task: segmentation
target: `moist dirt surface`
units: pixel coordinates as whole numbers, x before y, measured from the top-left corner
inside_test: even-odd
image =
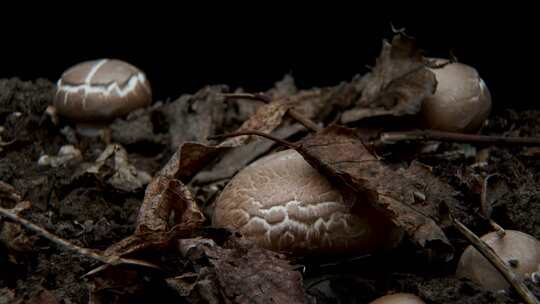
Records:
[[[54,85],[47,80],[25,81],[14,79],[0,79],[0,181],[11,186],[31,206],[18,214],[59,237],[81,247],[102,251],[134,233],[139,212],[148,182],[143,176],[154,176],[164,166],[181,144],[187,141],[205,141],[207,136],[226,133],[235,130],[261,105],[253,101],[213,103],[216,94],[230,91],[226,86],[213,86],[166,103],[157,103],[114,122],[102,136],[91,138],[79,136],[73,124],[61,118],[58,122],[46,112],[54,97]],[[430,257],[406,240],[395,250],[371,256],[358,256],[286,258],[301,277],[305,302],[318,303],[367,303],[380,296],[394,292],[410,292],[418,295],[428,303],[520,303],[520,298],[513,291],[496,293],[482,290],[477,284],[454,276],[458,258],[469,243],[455,229],[448,229],[446,234],[455,251],[453,260],[443,262]],[[506,229],[520,230],[540,239],[540,150],[534,147],[481,145],[416,143],[407,142],[392,146],[383,157],[393,164],[416,161],[431,167],[436,178],[454,188],[461,221],[479,236],[492,230],[491,226],[479,215],[483,177],[494,173],[501,182],[488,187],[492,201],[492,219]],[[162,303],[211,302],[209,297],[189,295],[174,288],[164,280],[171,275],[149,273],[135,288],[128,284],[103,288],[88,273],[103,264],[95,260],[64,248],[4,218],[0,218],[0,303],[149,303],[160,297]],[[251,159],[232,157],[226,162],[213,163],[187,184],[200,207],[210,219],[212,201],[234,173],[249,163]],[[480,133],[487,135],[540,136],[540,111],[515,111],[511,109],[496,109]],[[103,161],[98,171],[88,171],[110,143],[115,143],[124,148],[135,179],[115,179],[117,169],[110,158]],[[81,154],[59,159],[57,163],[40,164],[38,160],[43,156],[57,157],[61,147],[72,144]],[[168,271],[180,276],[187,262],[168,251],[159,259],[170,262]],[[298,94],[290,78],[286,78],[268,92],[275,95]],[[321,117],[324,124],[334,121],[343,104],[314,114],[306,116]],[[280,134],[292,141],[302,138],[309,132],[286,127]],[[1,208],[13,208],[17,202],[4,193],[0,198]],[[256,158],[276,148],[259,146],[252,158]],[[527,282],[534,292],[539,293],[533,283]],[[136,267],[132,272],[147,272]],[[213,288],[227,288],[226,283]],[[207,227],[212,223],[208,220],[203,224]],[[97,297],[96,289],[104,293]],[[227,298],[224,302],[236,302]]]

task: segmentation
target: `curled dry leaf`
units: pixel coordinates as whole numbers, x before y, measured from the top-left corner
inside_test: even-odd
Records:
[[[174,210],[175,218],[175,223],[187,229],[193,229],[200,228],[205,218],[193,198],[189,190],[181,181],[161,176],[157,176],[147,188],[144,201],[139,211],[139,216],[137,220],[137,224],[136,233],[151,231],[165,231],[170,229],[169,224],[169,220]]]
[[[412,169],[408,172],[392,170],[371,153],[354,130],[338,126],[332,126],[315,135],[300,142],[297,151],[314,167],[327,177],[339,187],[345,196],[351,197],[350,202],[355,202],[351,207],[353,211],[361,204],[370,204],[386,213],[390,219],[400,227],[419,245],[424,248],[433,250],[436,255],[444,259],[448,259],[452,257],[453,248],[438,223],[445,218],[447,209],[441,208],[441,204],[446,203],[444,199],[435,200],[434,195],[426,195],[428,187],[432,187],[426,182],[419,182],[430,173],[423,170],[421,176]],[[452,210],[452,200],[446,202]],[[432,177],[429,181],[433,182],[437,179]]]
[[[222,248],[205,239],[193,239],[180,241],[180,251],[198,267],[199,271],[195,283],[193,283],[193,275],[188,276],[191,283],[183,278],[181,286],[188,286],[190,289],[182,289],[183,293],[188,292],[191,299],[202,300],[212,303],[305,303],[307,299],[302,284],[301,274],[293,268],[283,256],[268,250],[257,247],[247,240],[232,238]]]
[[[425,66],[424,59],[413,38],[400,33],[394,36],[391,43],[384,41],[381,52],[371,73],[367,74],[362,78],[363,86],[362,95],[356,107],[343,113],[341,123],[349,123],[369,117],[390,115],[395,116],[411,115],[419,113],[423,99],[435,92],[437,82],[434,74]]]
[[[225,118],[226,109],[227,105],[224,101],[223,94],[229,90],[226,86],[208,86],[191,95],[184,95],[172,102],[166,104],[158,110],[165,118],[169,126],[169,131],[171,139],[171,145],[173,149],[177,149],[183,144],[187,142],[202,142],[209,136],[215,134],[218,130],[222,128]]]
[[[195,176],[194,182],[201,184],[208,183],[223,179],[229,178],[252,161],[270,150],[273,145],[273,142],[263,141],[254,136],[247,135],[226,139],[216,147],[222,148],[226,147],[235,148],[222,154],[220,161],[207,170],[201,172]],[[288,109],[299,102],[298,98],[278,97],[267,104],[260,106],[255,113],[247,120],[242,125],[237,131],[255,130],[267,133],[271,133],[283,138],[287,138],[305,129],[304,127],[296,123],[284,122],[283,119]],[[273,95],[281,96],[278,93]]]
[[[107,178],[107,183],[116,189],[128,192],[136,191],[150,182],[151,177],[146,171],[139,170],[129,163],[127,151],[120,144],[109,144],[92,166],[86,169],[86,172],[95,175],[109,175],[102,172],[106,171],[105,167],[106,161],[112,158],[113,164],[111,176]]]
[[[256,130],[267,133],[272,131],[281,124],[286,111],[294,104],[286,98],[282,98],[273,100],[273,101],[258,108],[256,112],[247,120],[243,124],[237,131]],[[218,145],[218,147],[236,147],[248,143],[253,140],[253,136],[249,136],[245,135],[227,139]]]

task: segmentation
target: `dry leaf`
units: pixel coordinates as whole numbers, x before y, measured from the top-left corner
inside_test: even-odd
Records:
[[[139,170],[129,163],[127,151],[120,144],[109,144],[95,162],[95,163],[86,169],[86,172],[98,176],[108,176],[106,182],[114,188],[123,191],[130,192],[138,190],[150,182],[151,177],[146,171]],[[109,168],[106,169],[106,163],[109,159],[112,159],[112,168]],[[107,172],[108,170],[109,169],[113,172]]]
[[[397,34],[390,43],[384,40],[381,53],[377,59],[376,65],[371,72],[362,78],[363,86],[362,95],[356,107],[343,113],[341,123],[349,123],[369,117],[389,115],[394,116],[399,116],[416,114],[420,111],[422,102],[425,97],[432,95],[435,91],[437,84],[435,76],[424,64],[424,59],[420,51],[416,46],[414,39],[403,34]]]
[[[225,303],[305,303],[307,299],[302,284],[301,274],[293,268],[283,256],[271,251],[257,247],[252,243],[246,240],[231,238],[224,247],[220,247],[205,239],[184,240],[180,245],[180,249],[187,258],[191,258],[193,263],[198,264],[200,269],[195,285],[191,290],[190,298],[203,299],[208,302]],[[199,261],[207,261],[205,265],[201,265]]]
[[[411,178],[414,172],[408,172],[395,171],[385,165],[368,150],[354,130],[338,126],[332,126],[301,142],[297,151],[314,167],[327,177],[339,187],[349,202],[354,202],[351,207],[354,212],[354,204],[370,204],[376,208],[383,211],[419,245],[427,249],[434,249],[438,255],[446,259],[450,258],[453,249],[437,221],[442,220],[445,215],[440,213],[441,209],[440,202],[429,201],[432,197],[425,195],[427,184],[417,182],[422,179]]]

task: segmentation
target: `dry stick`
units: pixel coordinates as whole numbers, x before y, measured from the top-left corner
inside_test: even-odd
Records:
[[[234,93],[230,94],[222,94],[227,99],[244,99],[261,101],[267,103],[271,102],[271,98],[264,94],[260,93],[253,94],[247,93]],[[318,125],[308,118],[304,116],[297,111],[293,109],[288,109],[288,114],[293,118],[299,122],[308,129],[315,132],[322,130]],[[303,97],[308,97],[312,95],[316,95],[316,92],[311,94],[306,94],[306,96],[300,96]]]
[[[494,221],[491,219],[492,207],[490,203],[487,198],[488,188],[489,179],[499,174],[490,174],[484,178],[482,185],[481,199],[481,212],[483,217],[489,221],[489,223],[496,232],[499,237],[504,237],[506,233],[504,229]]]
[[[414,140],[430,140],[452,142],[476,143],[497,144],[511,144],[530,145],[535,146],[540,145],[540,138],[536,137],[511,137],[495,136],[477,135],[458,133],[429,130],[416,130],[418,131],[395,132],[387,132],[381,134],[380,139],[382,143],[390,143],[399,141]]]
[[[122,258],[117,256],[104,256],[96,251],[78,246],[58,237],[33,223],[19,216],[9,209],[1,208],[0,206],[0,215],[1,215],[19,224],[58,245],[78,253],[82,255],[107,264],[112,265],[129,264],[148,267],[150,268],[161,269],[160,267],[154,264],[139,260]]]
[[[227,138],[248,135],[255,135],[267,138],[279,144],[287,147],[293,149],[298,149],[300,146],[293,143],[276,137],[267,133],[266,133],[259,131],[251,130],[248,130],[244,131],[231,133],[212,136],[206,138],[209,140],[225,139]]]
[[[454,218],[453,221],[454,225],[485,258],[499,271],[508,282],[517,292],[527,304],[540,304],[538,300],[530,290],[528,289],[524,283],[502,259],[483,241],[458,220]]]

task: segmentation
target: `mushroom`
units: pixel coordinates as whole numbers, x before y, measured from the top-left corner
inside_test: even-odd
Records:
[[[430,70],[435,74],[437,81],[437,85],[436,92],[431,96],[423,100],[421,115],[424,127],[430,129],[452,132],[458,132],[473,133],[479,130],[490,113],[491,107],[491,95],[485,83],[480,77],[476,69],[470,66],[460,63],[450,63],[446,60],[440,59],[434,59],[432,62],[438,65],[447,64],[439,68],[431,68]]]
[[[241,233],[245,237],[253,240],[261,246],[268,249],[296,254],[329,253],[370,253],[380,249],[393,247],[401,240],[402,232],[383,214],[366,204],[353,214],[347,205],[344,196],[323,176],[306,162],[300,154],[294,150],[285,150],[259,159],[238,173],[226,186],[216,201],[213,217],[213,226],[227,228]]]
[[[80,63],[66,70],[58,81],[54,104],[59,114],[81,125],[97,125],[110,122],[117,117],[125,115],[137,108],[149,105],[153,99],[150,85],[145,75],[142,71],[130,64],[119,60],[101,59]]]
[[[509,263],[515,273],[520,276],[525,276],[531,274],[536,271],[540,261],[540,242],[532,236],[522,232],[513,230],[506,230],[504,236],[500,237],[497,232],[490,232],[480,238],[490,246],[501,259]],[[477,283],[486,289],[491,290],[499,290],[508,288],[509,284],[499,272],[474,247],[469,246],[462,255],[459,261],[456,273],[458,277],[467,278]]]
[[[422,299],[417,296],[413,294],[407,293],[395,293],[378,298],[371,302],[369,303],[372,304],[423,304],[425,303]]]

